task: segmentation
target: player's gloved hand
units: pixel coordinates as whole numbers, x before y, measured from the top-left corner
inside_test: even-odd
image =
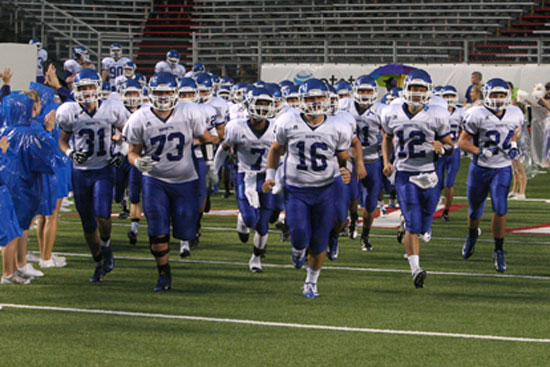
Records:
[[[143,173],[147,173],[151,171],[156,163],[150,156],[147,156],[138,158],[134,161],[134,165],[139,171]]]
[[[513,160],[515,160],[519,159],[520,153],[518,148],[517,147],[517,142],[512,142],[511,144],[511,148],[508,152],[508,157]]]
[[[120,167],[121,163],[122,164],[124,157],[125,156],[120,153],[116,153],[109,159],[108,164],[111,167]]]
[[[72,151],[69,155],[69,157],[74,163],[81,164],[85,162],[88,158],[88,154],[86,152],[80,151]]]
[[[219,182],[219,179],[217,173],[214,169],[214,165],[213,161],[207,161],[206,164],[206,170],[205,183],[208,190],[213,190],[215,185]]]
[[[496,147],[492,147],[490,148],[484,148],[480,151],[479,156],[482,157],[486,158],[490,158],[494,155],[498,153],[498,149]]]

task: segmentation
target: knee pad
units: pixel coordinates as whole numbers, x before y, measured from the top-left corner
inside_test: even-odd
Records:
[[[164,243],[168,243],[170,239],[170,235],[168,234],[164,235],[158,236],[149,236],[149,241],[150,245]]]

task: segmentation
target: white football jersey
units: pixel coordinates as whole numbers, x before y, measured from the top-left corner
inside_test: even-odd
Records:
[[[125,75],[121,75],[117,77],[116,76],[115,83],[115,90],[118,91],[119,87],[125,82],[129,80]]]
[[[47,51],[43,49],[39,49],[37,53],[37,73],[36,75],[40,77],[45,75],[44,74],[43,63],[47,61],[48,57],[48,55]]]
[[[477,156],[474,157],[474,161],[478,166],[489,168],[500,168],[512,165],[507,153],[510,148],[511,140],[514,135],[516,129],[522,125],[524,121],[524,116],[522,111],[516,106],[511,106],[507,107],[503,116],[501,117],[496,116],[492,111],[483,106],[474,106],[467,110],[464,117],[464,130],[473,137],[474,144],[482,149],[485,148],[498,147],[498,152],[489,158]]]
[[[371,161],[379,159],[380,153],[379,143],[382,133],[381,118],[382,112],[386,107],[386,105],[378,102],[376,102],[361,114],[359,114],[355,100],[349,98],[344,99],[339,108],[352,114],[356,123],[356,127],[355,131],[361,143],[363,152],[363,159],[366,161]]]
[[[290,111],[280,116],[276,121],[276,142],[283,146],[287,146],[287,155],[285,163],[285,169],[286,183],[292,186],[303,187],[321,187],[332,183],[334,179],[334,168],[331,162],[334,155],[339,151],[347,150],[351,144],[350,138],[352,134],[351,129],[348,124],[342,124],[335,116],[325,116],[325,120],[321,124],[314,126],[305,121],[303,115]]]
[[[237,155],[238,167],[238,172],[243,173],[248,171],[259,172],[264,172],[266,169],[268,152],[272,144],[275,140],[274,120],[269,120],[263,133],[253,129],[249,119],[239,119],[230,121],[226,126],[224,144],[233,147]]]
[[[209,132],[211,136],[218,136],[214,123],[216,117],[216,113],[215,109],[211,106],[203,104],[197,104],[197,105],[204,115],[204,119],[206,127]],[[201,149],[200,145],[195,145],[194,149],[194,153],[196,158],[203,158],[203,154]]]
[[[436,159],[436,155],[430,142],[435,140],[440,139],[450,134],[449,119],[449,113],[445,108],[435,105],[428,105],[412,117],[407,108],[405,102],[401,105],[393,104],[387,105],[382,112],[382,125],[383,129],[388,135],[393,136],[394,140],[393,144],[395,156],[394,166],[398,171],[413,172],[424,172],[435,171],[434,163]]]
[[[110,157],[112,128],[115,127],[121,129],[131,114],[120,101],[109,99],[102,101],[93,116],[83,109],[79,103],[75,102],[66,102],[61,105],[56,112],[56,119],[61,129],[68,133],[73,134],[75,151],[83,151],[88,153],[88,159],[82,164],[74,163],[73,167],[77,169],[86,170],[99,169],[106,166]]]
[[[123,68],[127,63],[132,60],[126,57],[122,57],[117,60],[111,57],[107,57],[102,60],[101,67],[102,65],[102,70],[108,70],[108,80],[110,84],[111,90],[115,90],[116,84],[116,78],[123,75]]]
[[[142,145],[145,156],[150,156],[157,162],[151,171],[143,174],[168,183],[182,183],[198,179],[198,175],[195,168],[191,150],[193,146],[193,138],[204,134],[206,128],[204,115],[196,105],[190,102],[179,102],[174,109],[169,117],[164,121],[155,114],[150,106],[142,107],[131,115],[123,133],[124,138],[129,144]]]
[[[240,119],[247,119],[248,117],[248,113],[243,104],[239,103],[240,104],[233,104],[229,106],[229,119],[230,121]]]
[[[448,109],[448,102],[443,98],[439,96],[433,95],[432,96],[429,103],[429,104],[433,104],[438,105],[444,108]]]
[[[168,62],[164,61],[159,61],[155,66],[155,73],[164,72],[168,72],[177,77],[175,78],[181,79],[185,76],[186,72],[184,65],[178,64],[173,67]]]
[[[82,70],[82,65],[77,62],[77,61],[73,59],[70,59],[65,61],[64,65],[64,69],[68,75],[74,75],[78,73]]]
[[[454,144],[455,148],[457,148],[457,143],[460,131],[463,129],[463,124],[464,116],[466,111],[461,108],[456,106],[452,106],[454,110],[450,115],[449,123],[450,125],[450,134]]]
[[[229,107],[226,101],[221,98],[213,96],[206,104],[211,106],[216,110],[216,114],[215,127],[226,123],[229,121]]]

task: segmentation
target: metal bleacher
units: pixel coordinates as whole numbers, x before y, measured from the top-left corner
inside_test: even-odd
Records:
[[[3,0],[13,6],[16,27],[25,28],[31,28],[33,36],[41,37],[44,45],[51,53],[59,58],[69,58],[73,46],[80,45],[87,47],[95,63],[100,62],[101,58],[107,56],[109,51],[109,45],[113,42],[118,42],[123,46],[125,55],[135,59],[137,50],[143,36],[144,25],[148,15],[152,8],[153,0],[95,0],[91,1],[81,0],[51,0],[47,1],[11,0]]]
[[[469,47],[465,47],[465,40],[497,37],[525,15],[530,15],[540,1],[479,0],[475,1],[380,1],[366,2],[357,0],[327,1],[257,0],[196,0],[192,16],[197,19],[197,25],[193,27],[196,33],[194,51],[202,62],[213,67],[225,66],[230,69],[236,62],[253,65],[265,62],[352,62],[356,63],[375,62],[466,62],[470,56]]]

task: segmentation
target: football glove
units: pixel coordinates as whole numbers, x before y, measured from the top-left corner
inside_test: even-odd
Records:
[[[519,159],[520,153],[518,148],[517,147],[517,142],[512,142],[511,144],[511,148],[508,152],[508,157],[513,160]]]
[[[108,162],[108,165],[111,167],[116,167],[118,168],[122,164],[124,157],[125,156],[120,153],[117,153],[113,155]]]
[[[134,165],[139,171],[143,173],[147,173],[151,171],[156,163],[150,156],[147,156],[138,158],[134,161]]]
[[[483,157],[488,159],[492,157],[494,155],[498,153],[498,148],[496,147],[492,147],[490,148],[483,148],[479,154],[480,157]]]
[[[88,159],[88,155],[86,152],[80,151],[72,151],[69,156],[69,157],[73,162],[78,164],[82,164]]]

